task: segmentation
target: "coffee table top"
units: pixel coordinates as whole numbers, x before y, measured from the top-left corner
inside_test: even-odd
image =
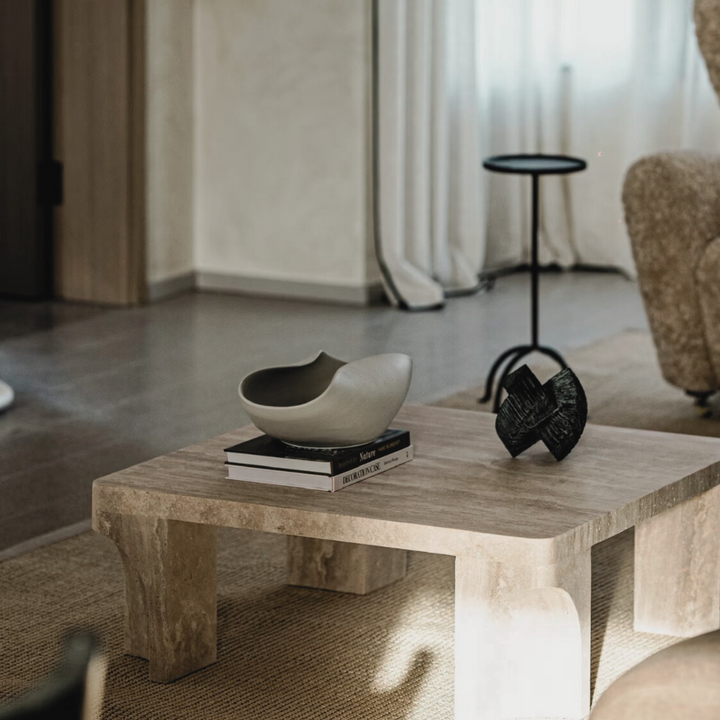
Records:
[[[491,171],[504,173],[541,175],[546,174],[567,174],[585,170],[588,164],[582,159],[569,156],[559,155],[531,154],[514,154],[512,155],[502,155],[486,158],[483,162],[483,167]]]
[[[494,432],[494,414],[406,404],[392,425],[409,429],[415,449],[415,460],[335,493],[230,481],[226,479],[224,448],[260,433],[252,425],[94,481],[93,516],[111,513],[146,515],[169,519],[457,555],[478,549],[498,559],[541,564],[583,550],[653,515],[720,484],[720,439],[588,425],[578,447],[560,464],[539,444],[516,459],[511,458]]]

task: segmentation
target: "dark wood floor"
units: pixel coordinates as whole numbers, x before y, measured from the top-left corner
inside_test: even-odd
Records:
[[[24,336],[45,330],[52,330],[64,324],[88,318],[104,312],[101,307],[78,303],[52,302],[32,302],[0,300],[0,342],[4,342],[12,338]]]
[[[211,294],[190,294],[140,309],[112,310],[67,305],[0,302],[0,377],[13,386],[18,397],[14,407],[0,416],[0,559],[9,547],[89,518],[92,479],[247,423],[237,397],[237,383],[244,374],[261,366],[298,361],[321,349],[346,360],[388,351],[407,352],[415,361],[409,400],[427,401],[480,382],[496,355],[508,346],[529,339],[528,275],[518,274],[500,279],[492,292],[450,301],[444,310],[425,313],[404,313],[387,307],[357,308]],[[645,328],[646,322],[636,284],[616,274],[583,273],[550,274],[541,278],[542,340],[565,351],[630,328]]]

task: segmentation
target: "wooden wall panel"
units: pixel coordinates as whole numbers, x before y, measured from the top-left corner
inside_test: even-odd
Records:
[[[140,0],[55,0],[55,154],[64,166],[64,203],[56,212],[56,288],[59,296],[68,299],[116,304],[134,304],[143,300],[145,291],[144,182],[144,56],[144,3]]]

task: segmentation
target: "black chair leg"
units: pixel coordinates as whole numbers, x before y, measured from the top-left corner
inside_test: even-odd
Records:
[[[699,415],[704,418],[708,418],[712,416],[712,411],[708,403],[709,398],[714,394],[714,391],[696,391],[686,390],[686,395],[694,398],[696,407]]]
[[[708,403],[708,399],[714,394],[714,391],[696,391],[686,390],[686,394],[691,397],[695,398],[695,405],[701,407],[706,407]]]

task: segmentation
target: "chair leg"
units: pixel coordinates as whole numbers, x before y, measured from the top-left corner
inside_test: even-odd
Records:
[[[686,394],[691,397],[695,398],[695,404],[703,407],[707,405],[707,402],[710,396],[714,395],[714,391],[698,391],[686,390]]]
[[[712,412],[708,404],[708,400],[714,393],[714,391],[696,391],[686,390],[686,395],[687,395],[695,399],[695,405],[700,416],[706,418],[711,416]]]

